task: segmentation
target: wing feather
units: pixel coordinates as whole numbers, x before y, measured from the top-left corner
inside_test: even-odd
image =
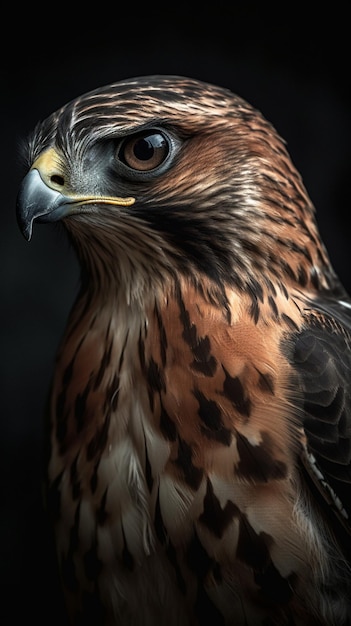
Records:
[[[303,426],[306,438],[306,449],[302,456],[303,465],[309,477],[320,493],[328,507],[333,509],[342,524],[351,536],[351,309],[342,302],[328,302],[328,298],[321,301],[316,300],[306,314],[304,329],[296,334],[293,355],[293,363],[300,380],[303,396]]]

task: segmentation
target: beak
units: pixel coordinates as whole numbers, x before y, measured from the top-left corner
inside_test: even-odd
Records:
[[[32,234],[33,221],[36,220],[44,222],[56,221],[64,217],[68,214],[70,206],[70,201],[68,197],[53,189],[48,187],[44,182],[37,169],[32,169],[24,178],[20,187],[17,199],[17,221],[23,235],[29,241]]]
[[[83,212],[83,207],[88,204],[111,204],[119,206],[131,206],[136,200],[130,197],[124,198],[105,196],[85,196],[65,193],[65,180],[60,158],[54,148],[50,148],[41,154],[35,162],[21,184],[17,198],[17,219],[20,230],[28,242],[31,238],[34,220],[41,223],[58,221],[67,216]]]

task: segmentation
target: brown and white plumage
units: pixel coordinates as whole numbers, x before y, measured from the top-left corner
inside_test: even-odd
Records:
[[[121,81],[79,97],[38,125],[28,145],[29,172],[18,195],[18,220],[25,237],[30,239],[33,221],[48,222],[62,220],[82,266],[81,286],[59,349],[50,400],[50,439],[47,475],[47,501],[54,529],[64,591],[72,624],[185,625],[345,625],[351,623],[350,521],[351,509],[351,302],[333,270],[316,226],[314,208],[280,137],[258,111],[227,90],[182,77],[154,76]]]

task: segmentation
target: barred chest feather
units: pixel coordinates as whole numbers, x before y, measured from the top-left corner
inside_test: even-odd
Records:
[[[84,297],[76,303],[58,358],[51,403],[51,454],[48,471],[48,503],[55,525],[58,557],[68,604],[78,624],[127,624],[131,626],[162,624],[167,613],[167,625],[236,624],[303,624],[308,611],[318,619],[323,572],[318,563],[323,563],[325,549],[301,497],[299,481],[295,471],[294,455],[302,439],[300,426],[288,401],[292,371],[279,348],[288,324],[301,324],[298,307],[293,318],[285,295],[279,296],[280,320],[272,310],[262,308],[258,321],[248,314],[250,303],[233,295],[221,309],[188,285],[151,297],[145,309],[116,302],[87,303]],[[307,607],[300,591],[310,587]]]

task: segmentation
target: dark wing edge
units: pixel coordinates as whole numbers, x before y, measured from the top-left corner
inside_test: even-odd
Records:
[[[302,330],[294,335],[291,356],[291,361],[299,381],[302,397],[302,424],[305,437],[305,443],[300,455],[301,469],[305,479],[340,541],[342,547],[351,559],[351,302],[323,301],[316,301],[304,312],[305,322]]]

